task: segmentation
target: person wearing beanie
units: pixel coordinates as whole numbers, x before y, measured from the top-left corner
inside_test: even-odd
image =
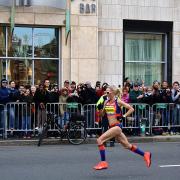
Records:
[[[5,79],[2,79],[1,81],[0,96],[0,104],[5,104],[9,102],[10,100],[9,93],[10,95],[10,93],[7,87],[8,83],[9,82]]]
[[[9,93],[7,86],[8,85],[8,81],[6,79],[2,79],[1,81],[0,96],[0,104],[3,104],[4,105],[10,101],[9,95],[10,91]],[[0,128],[4,128],[4,119],[3,115],[4,113],[4,109],[2,105],[0,107]]]

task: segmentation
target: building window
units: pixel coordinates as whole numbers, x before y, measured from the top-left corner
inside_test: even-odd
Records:
[[[29,84],[37,84],[44,80],[48,78],[52,83],[59,83],[59,63],[60,59],[59,50],[59,29],[55,28],[47,27],[15,27],[12,35],[10,32],[10,27],[0,26],[0,65],[1,63],[0,72],[1,78],[6,78],[9,80],[14,80],[18,84],[22,84],[26,85]]]
[[[21,84],[26,85],[30,84],[31,86],[32,78],[32,60],[26,59],[21,60],[19,59],[14,59],[12,60],[8,60],[7,63],[7,74],[8,80],[15,80],[17,84],[18,83]]]
[[[45,58],[43,57],[50,58],[57,58],[58,56],[58,38],[56,29],[50,28],[34,28],[34,56],[36,57],[40,57]]]
[[[0,58],[2,56],[6,56],[6,27],[2,26],[0,26]]]
[[[1,79],[6,78],[6,60],[4,59],[0,59],[0,76],[3,78]]]
[[[125,35],[125,77],[129,77],[132,81],[136,81],[140,82],[143,80],[145,81],[146,85],[151,85],[155,79],[156,80],[161,81],[166,78],[165,68],[167,64],[167,62],[165,54],[165,42],[166,37],[165,34],[161,34],[139,33],[130,33],[126,32]]]
[[[35,79],[35,84],[39,84],[42,80],[42,79],[46,79],[46,78],[51,80],[51,82],[57,82],[58,76],[58,61],[54,60],[50,60],[46,59],[47,60],[42,59],[44,60],[38,59],[40,60],[36,60],[34,61],[35,77],[34,75]]]
[[[8,57],[32,57],[32,35],[32,28],[26,27],[15,27],[13,33],[12,37],[10,31],[10,30],[8,27],[9,32],[8,33]]]

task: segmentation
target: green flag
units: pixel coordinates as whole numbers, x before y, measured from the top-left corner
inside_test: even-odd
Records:
[[[15,21],[15,0],[12,0],[11,14],[10,19],[10,24],[11,34],[13,34],[14,27]]]
[[[68,38],[70,31],[70,1],[72,0],[66,0],[66,12],[65,16],[66,20],[66,28],[64,29],[66,29],[65,33],[66,39],[66,45],[67,43]]]

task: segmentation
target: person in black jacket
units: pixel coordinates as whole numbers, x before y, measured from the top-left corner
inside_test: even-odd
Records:
[[[34,98],[33,99],[35,103],[35,110],[38,123],[37,122],[38,126],[37,128],[36,126],[36,129],[41,128],[43,123],[44,123],[44,121],[46,117],[46,104],[48,101],[49,96],[49,92],[45,89],[44,85],[42,83],[38,85],[40,86],[39,87],[36,91],[34,95]]]
[[[160,82],[158,82],[157,80],[153,82],[152,91],[152,102],[153,104],[158,103],[162,103],[162,93],[160,89]]]
[[[49,91],[48,96],[48,101],[47,99],[48,103],[58,103],[59,102],[59,98],[60,94],[59,89],[57,84],[55,84],[51,87],[53,88]]]
[[[169,87],[168,82],[167,81],[163,81],[161,87],[162,102],[163,103],[172,103],[171,90]]]
[[[26,88],[24,92],[21,96],[19,101],[27,104],[23,104],[22,111],[23,118],[22,121],[22,129],[25,130],[24,133],[23,137],[25,138],[29,138],[31,137],[30,135],[30,131],[27,131],[31,129],[31,105],[33,101],[33,97],[30,92],[30,89]]]
[[[95,89],[92,88],[91,83],[92,82],[87,81],[84,85],[82,92],[83,101],[85,101],[82,103],[87,105],[87,107],[86,105],[84,109],[85,113],[85,117],[87,117],[87,124],[89,128],[93,128],[95,126],[94,122],[95,124],[95,119],[94,115],[96,110],[95,106],[91,105],[92,104],[96,104],[96,103],[98,100],[98,98],[97,98]],[[91,130],[90,130],[88,135],[92,137],[94,137],[96,133],[97,132],[95,132]]]
[[[146,87],[144,90],[143,104],[144,103],[149,104],[151,106],[153,104],[152,99],[152,87]]]
[[[59,98],[60,94],[58,86],[58,84],[53,84],[51,88],[52,89],[48,91],[48,95],[47,99],[48,97],[47,102],[48,102],[47,107],[47,111],[53,112],[54,113],[58,115],[59,115],[59,104],[56,103],[59,103]],[[49,133],[53,136],[55,136],[58,134],[54,132]],[[51,125],[51,127],[54,127],[54,122],[52,122]],[[58,120],[56,117],[56,122],[58,125]]]
[[[168,126],[168,120],[169,112],[168,105],[165,103],[170,103],[171,101],[171,93],[169,89],[168,90],[168,85],[166,81],[163,81],[163,85],[161,86],[160,82],[158,82],[157,80],[153,82],[152,102],[153,106],[154,116],[154,125],[159,126],[157,125],[163,126]],[[167,128],[165,127],[161,130],[165,132],[166,134]]]
[[[77,86],[77,94],[79,98],[79,103],[83,105],[84,105],[84,95],[85,85],[83,83],[79,83]]]

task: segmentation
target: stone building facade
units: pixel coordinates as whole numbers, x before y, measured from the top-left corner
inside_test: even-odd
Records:
[[[166,43],[170,43],[172,45],[166,44],[164,49],[168,48],[172,49],[172,51],[165,50],[169,57],[164,60],[169,62],[165,62],[168,67],[164,70],[164,74],[161,80],[166,79],[170,81],[180,80],[179,60],[180,56],[179,52],[180,44],[180,1],[176,0],[99,0],[98,3],[98,19],[99,51],[99,78],[109,82],[122,84],[122,80],[125,75],[125,60],[124,39],[125,29],[124,24],[125,20],[132,20],[131,23],[137,23],[136,20],[150,22],[158,22],[155,25],[160,22],[163,24],[163,22],[168,22],[172,23],[172,32],[170,32],[170,40]],[[140,28],[140,32],[142,32],[142,28],[138,27]],[[106,70],[111,69],[110,72]],[[152,27],[154,24],[152,23]],[[146,25],[146,23],[143,24]]]
[[[62,7],[54,7],[42,5],[26,7],[26,6],[16,8],[15,21],[15,26],[40,27],[52,27],[58,29],[58,56],[51,60],[58,60],[57,67],[58,65],[57,76],[53,81],[57,81],[60,85],[67,79],[79,82],[91,81],[93,84],[98,80],[112,84],[118,85],[122,85],[123,79],[127,76],[134,77],[133,81],[146,79],[150,85],[153,79],[161,81],[167,79],[170,83],[174,81],[180,81],[180,27],[180,0],[72,0],[70,8],[71,20],[70,18],[71,28],[71,32],[66,45],[65,28],[65,3]],[[9,26],[10,8],[0,5],[0,26],[4,25]],[[39,83],[35,79],[35,69],[32,68],[31,79],[34,84]],[[0,60],[7,61],[14,58],[0,54]],[[8,73],[1,69],[0,72],[2,77],[8,78]],[[30,66],[35,67],[34,63],[37,58],[34,54],[33,58],[34,62]],[[137,47],[139,54],[134,54]],[[9,63],[6,62],[6,69]]]

